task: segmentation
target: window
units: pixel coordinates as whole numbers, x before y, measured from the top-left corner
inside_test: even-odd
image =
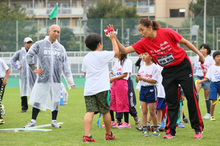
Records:
[[[185,9],[170,9],[170,17],[185,17]]]

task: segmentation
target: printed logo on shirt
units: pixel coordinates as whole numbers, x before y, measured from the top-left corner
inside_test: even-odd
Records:
[[[171,46],[169,45],[167,41],[164,41],[164,42],[160,44],[160,49],[156,50],[150,50],[152,54],[152,56],[161,55],[167,54],[170,50],[172,50]]]
[[[114,76],[119,76],[123,74],[121,73],[122,69],[117,67],[116,67],[116,70],[113,71],[113,76],[116,77]]]
[[[213,72],[213,74],[215,78],[215,79],[219,81],[220,79],[220,72],[217,70]]]
[[[158,61],[161,66],[165,66],[171,63],[175,60],[172,54],[170,53],[168,54],[157,58]]]
[[[49,55],[60,56],[60,52],[55,50],[44,50],[44,55]]]

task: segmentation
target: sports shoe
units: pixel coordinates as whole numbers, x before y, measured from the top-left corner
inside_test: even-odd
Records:
[[[95,142],[95,139],[92,138],[92,135],[91,137],[85,136],[83,136],[83,142]]]
[[[105,134],[105,140],[111,140],[115,139],[115,137],[111,131],[111,135],[107,134]]]
[[[0,124],[4,124],[4,120],[2,119],[0,119]]]
[[[204,119],[210,119],[211,115],[212,114],[207,113],[206,114],[203,118]]]
[[[56,122],[52,122],[51,125],[51,127],[57,128],[61,128],[61,126]]]
[[[3,117],[5,114],[5,112],[4,105],[2,105],[2,109],[1,114]]]
[[[113,128],[118,126],[116,121],[111,121],[111,127]],[[102,128],[105,128],[105,125],[102,125]]]
[[[131,127],[130,123],[123,122],[123,124],[119,126],[116,127],[119,129],[127,128],[131,128]]]
[[[194,138],[197,139],[201,139],[202,137],[202,133],[200,132],[195,132]]]
[[[157,129],[159,128],[155,128],[154,127],[152,136],[159,136],[160,134],[159,130]]]
[[[143,131],[143,125],[139,125],[141,126],[136,126],[135,128],[140,131]]]
[[[210,119],[210,121],[215,121],[215,117],[213,116],[211,116]]]
[[[178,125],[179,128],[185,128],[185,127],[181,121]]]
[[[140,120],[138,116],[136,116],[135,118],[134,116],[135,125],[139,124],[140,122]]]
[[[189,123],[189,120],[185,117],[184,116],[183,120],[185,123]]]
[[[30,122],[25,126],[23,127],[26,128],[32,127],[36,126],[36,122],[30,121],[32,122]]]
[[[26,112],[26,110],[22,110],[19,112],[24,113]]]
[[[162,137],[165,139],[171,139],[175,137],[176,136],[172,136],[170,133],[166,133],[166,135]]]
[[[149,136],[149,132],[147,128],[143,128],[143,131],[142,136],[147,137]]]

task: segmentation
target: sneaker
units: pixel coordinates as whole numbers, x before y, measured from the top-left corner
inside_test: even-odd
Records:
[[[5,114],[5,112],[4,105],[2,105],[2,109],[1,114],[3,117]]]
[[[147,128],[143,128],[143,131],[142,136],[147,137],[149,136],[149,132]]]
[[[131,128],[131,127],[130,123],[123,122],[123,124],[119,126],[116,127],[119,129],[127,128]]]
[[[139,125],[141,126],[136,126],[135,128],[140,131],[143,131],[143,125]]]
[[[116,121],[111,121],[111,127],[113,128],[118,126]],[[102,128],[105,128],[105,125],[102,125]]]
[[[200,132],[195,132],[194,138],[197,139],[201,139],[202,137],[202,133]]]
[[[152,136],[159,136],[160,134],[159,130],[157,129],[159,128],[155,128],[154,127]]]
[[[57,128],[61,128],[61,126],[56,122],[52,122],[51,125],[51,127]]]
[[[0,119],[0,124],[4,124],[4,120],[2,119]]]
[[[95,141],[92,137],[91,135],[91,137],[85,136],[83,136],[83,142],[95,142]]]
[[[204,119],[210,119],[211,115],[212,114],[207,113],[206,114],[203,118]]]
[[[164,128],[163,129],[160,125],[158,128],[158,130],[162,132],[165,131]]]
[[[135,125],[139,124],[140,122],[140,120],[138,116],[136,116],[135,118],[134,116]]]
[[[189,120],[185,117],[184,116],[183,120],[185,123],[189,123]]]
[[[22,110],[19,112],[24,113],[26,112],[26,110]]]
[[[170,133],[166,133],[166,135],[162,137],[165,139],[171,139],[175,137],[176,136],[172,136]]]
[[[105,140],[111,140],[115,139],[115,137],[111,131],[111,135],[107,134],[105,134]]]
[[[185,128],[185,127],[181,121],[178,125],[179,128]]]
[[[210,119],[210,121],[215,121],[215,117],[213,116],[211,116]]]
[[[25,126],[24,127],[24,128],[35,127],[36,126],[36,122],[30,121],[32,122],[30,122]]]

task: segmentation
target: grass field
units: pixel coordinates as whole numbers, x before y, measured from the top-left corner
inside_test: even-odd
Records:
[[[53,129],[49,132],[0,132],[0,145],[59,145],[88,145],[82,142],[82,137],[84,134],[83,120],[85,113],[85,107],[82,88],[77,88],[72,90],[67,90],[69,94],[68,104],[64,106],[60,106],[57,122],[64,122],[61,129],[56,129],[49,127],[44,128],[47,129]],[[204,131],[202,139],[193,139],[194,131],[191,127],[189,123],[183,123],[187,128],[177,128],[176,138],[170,139],[163,139],[164,132],[159,133],[162,135],[155,137],[142,137],[142,133],[136,130],[133,118],[130,116],[131,129],[112,129],[112,130],[116,137],[116,139],[112,141],[105,141],[104,138],[105,130],[97,127],[96,123],[98,115],[94,116],[92,128],[92,132],[93,138],[97,141],[93,143],[88,143],[91,145],[119,145],[123,146],[134,145],[179,145],[220,145],[220,138],[219,140],[220,132],[220,114],[219,116],[220,108],[219,102],[217,104],[215,111],[215,115],[216,121],[204,120]],[[27,124],[31,119],[31,115],[32,107],[29,107],[28,113],[20,113],[21,108],[20,103],[20,97],[19,88],[6,88],[5,93],[3,100],[3,104],[5,107],[6,113],[4,117],[5,124],[0,125],[0,129],[11,128],[21,128]],[[39,113],[37,121],[37,125],[42,125],[51,123],[51,113],[48,109],[46,112],[43,111]],[[199,102],[202,115],[203,116],[206,114],[205,103],[203,95],[201,90],[200,94],[200,98]],[[138,103],[136,107],[137,108],[139,117],[141,117],[141,112],[138,93],[137,98]],[[188,117],[187,103],[188,102],[184,101],[184,110],[187,117]],[[101,119],[101,125],[103,122]]]

